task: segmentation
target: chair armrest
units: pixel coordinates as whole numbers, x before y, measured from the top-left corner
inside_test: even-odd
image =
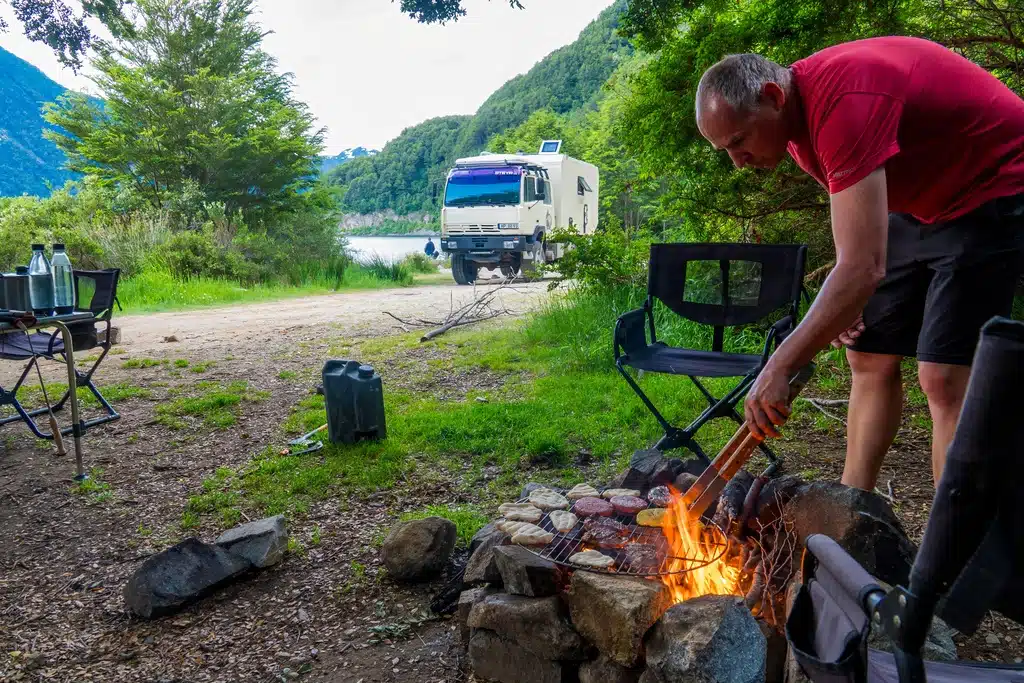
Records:
[[[762,355],[762,366],[767,363],[773,343],[776,349],[779,343],[783,341],[794,328],[792,315],[787,315],[772,325],[768,332],[764,345]]]
[[[617,361],[623,355],[646,348],[647,340],[645,329],[647,322],[647,308],[641,308],[623,314],[617,319],[614,332],[614,356]]]

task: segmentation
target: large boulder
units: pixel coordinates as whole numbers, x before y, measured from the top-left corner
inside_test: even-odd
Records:
[[[643,636],[671,603],[665,587],[656,581],[582,571],[575,571],[566,597],[573,623],[578,631],[612,661],[627,668],[635,666],[641,657]]]
[[[382,561],[391,576],[397,580],[412,581],[431,577],[439,573],[446,565],[454,549],[456,538],[456,525],[449,520],[438,517],[429,517],[424,519],[406,521],[393,528],[384,541],[381,554]]]
[[[766,640],[755,620],[741,600],[733,596],[704,596],[675,605],[666,611],[645,639],[647,668],[639,683],[765,683]]]
[[[793,567],[799,566],[799,557],[808,536],[817,533],[825,534],[837,542],[873,576],[890,584],[906,584],[916,551],[888,503],[875,493],[832,482],[815,482],[802,486],[785,507],[784,516],[797,536],[794,548]]]
[[[643,672],[643,667],[628,668],[620,666],[602,654],[596,659],[581,665],[579,671],[579,683],[638,683],[640,677]]]
[[[503,594],[496,594],[487,597],[474,606],[469,616],[468,624],[471,629],[485,629],[494,632],[503,639],[515,643],[520,647],[543,658],[552,660],[579,661],[585,659],[588,647],[568,621],[568,615],[561,600],[556,596],[545,598],[533,598]]]
[[[505,683],[563,683],[563,665],[557,662],[545,659],[528,651],[516,644],[500,638],[496,633],[482,629],[477,629],[472,632],[469,648],[469,663],[475,677]]]
[[[471,632],[468,620],[473,607],[490,595],[495,594],[497,589],[487,586],[482,586],[463,591],[460,595],[456,608],[456,620],[459,627],[460,642],[464,648],[468,648]]]
[[[472,538],[469,547],[469,552],[471,556],[475,551],[487,538],[496,533],[504,533],[499,530],[496,525],[496,522],[491,522],[479,529]]]
[[[486,536],[482,542],[476,547],[466,565],[463,577],[464,584],[475,585],[488,583],[501,585],[502,579],[495,558],[495,549],[508,538],[508,534],[495,530],[494,532]]]
[[[255,568],[264,568],[277,564],[284,557],[288,542],[288,534],[283,514],[247,523],[224,532],[216,541],[217,545],[249,560]]]
[[[124,589],[124,598],[129,609],[138,616],[149,619],[173,613],[210,593],[252,568],[252,564],[249,560],[215,545],[206,544],[195,538],[189,538],[174,546],[147,558],[131,576]]]
[[[545,597],[559,593],[559,571],[554,563],[540,557],[522,546],[510,545],[499,545],[494,548],[494,558],[505,591],[510,594],[532,597]]]

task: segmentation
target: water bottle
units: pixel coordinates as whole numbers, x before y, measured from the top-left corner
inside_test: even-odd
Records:
[[[54,300],[55,314],[61,315],[73,313],[76,300],[75,296],[73,272],[71,263],[65,251],[64,243],[53,243],[53,252],[52,265],[54,288]]]
[[[29,289],[32,309],[36,316],[48,316],[53,314],[54,302],[54,281],[50,263],[44,255],[44,244],[31,244],[33,254],[28,268],[29,280]]]

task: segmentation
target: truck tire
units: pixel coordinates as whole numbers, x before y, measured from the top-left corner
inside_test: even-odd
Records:
[[[460,285],[468,285],[473,283],[477,276],[478,267],[475,263],[470,261],[463,254],[457,254],[452,256],[452,272],[454,280]]]

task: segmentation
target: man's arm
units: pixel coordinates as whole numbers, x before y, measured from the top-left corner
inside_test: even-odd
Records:
[[[876,170],[854,185],[830,197],[832,225],[837,260],[815,300],[802,321],[772,356],[750,391],[745,403],[746,418],[752,430],[760,435],[779,436],[773,425],[781,424],[789,414],[788,397],[788,381],[798,370],[812,360],[817,353],[849,328],[861,312],[885,273],[888,218],[885,167]]]

